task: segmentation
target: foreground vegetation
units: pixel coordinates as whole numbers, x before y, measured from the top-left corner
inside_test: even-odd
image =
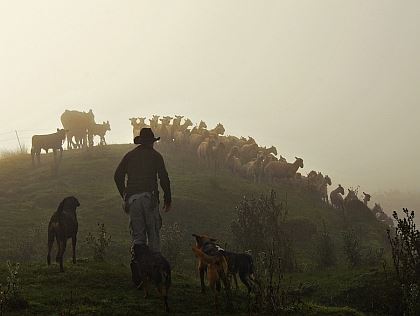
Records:
[[[128,265],[130,259],[129,246],[128,219],[121,209],[120,200],[113,182],[113,171],[123,155],[132,145],[114,145],[83,151],[66,152],[57,173],[51,166],[52,156],[43,156],[43,165],[33,170],[28,154],[0,160],[0,215],[2,219],[0,223],[0,283],[4,282],[7,272],[1,263],[10,260],[21,263],[20,275],[23,295],[30,305],[11,314],[66,315],[119,315],[154,314],[161,311],[159,299],[143,300],[141,293],[132,288]],[[246,195],[248,200],[275,189],[278,200],[287,203],[287,220],[285,224],[289,235],[293,237],[288,245],[293,251],[293,269],[284,272],[282,283],[291,293],[298,293],[299,298],[288,314],[325,315],[358,315],[356,311],[346,306],[371,313],[387,315],[389,309],[378,307],[382,303],[377,290],[367,291],[372,283],[383,284],[392,289],[390,260],[384,271],[383,265],[389,251],[385,226],[377,221],[367,208],[357,207],[351,212],[341,212],[326,206],[312,193],[305,188],[279,184],[272,187],[265,184],[258,185],[237,177],[224,170],[215,173],[196,162],[192,153],[178,151],[164,146],[161,150],[165,156],[173,185],[174,211],[163,215],[163,251],[170,258],[175,274],[170,298],[174,314],[214,315],[211,295],[200,295],[196,274],[195,259],[191,251],[192,233],[208,234],[219,239],[220,243],[228,249],[242,252],[255,248],[238,242],[231,228],[238,215],[237,207]],[[80,224],[78,251],[79,258],[93,258],[91,233],[96,232],[99,223],[112,237],[105,255],[101,255],[106,262],[99,263],[84,259],[74,266],[66,261],[66,273],[60,274],[56,266],[45,267],[46,231],[49,218],[63,197],[75,194],[81,203],[78,214]],[[234,295],[237,314],[248,314],[248,299],[244,291]],[[325,253],[324,258],[319,258],[319,253]],[[349,262],[349,258],[356,258],[355,262]],[[388,291],[383,297],[393,294]]]

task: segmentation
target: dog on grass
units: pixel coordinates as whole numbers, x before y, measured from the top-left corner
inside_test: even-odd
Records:
[[[254,265],[252,256],[248,254],[244,253],[236,253],[225,251],[223,251],[223,255],[224,255],[227,261],[228,265],[228,270],[229,276],[233,277],[235,284],[237,290],[238,286],[237,276],[238,274],[242,283],[246,286],[249,294],[253,290],[255,290],[255,286],[258,285],[257,281],[255,280],[254,271]]]
[[[171,283],[171,268],[169,263],[160,252],[152,252],[147,245],[134,245],[132,249],[132,259],[131,263],[132,277],[133,282],[138,289],[144,288],[145,298],[148,298],[150,284],[153,284],[157,289],[159,294],[164,302],[164,307],[166,312],[169,312],[168,298],[168,294]]]
[[[57,241],[58,249],[56,258],[56,262],[60,264],[60,271],[64,273],[63,258],[66,248],[67,240],[71,238],[72,240],[73,263],[76,263],[76,248],[78,225],[76,210],[80,205],[79,201],[73,196],[65,198],[59,205],[56,212],[51,217],[48,227],[48,249],[47,262],[49,266],[51,263],[51,251],[55,240]]]
[[[228,274],[228,262],[223,254],[223,250],[216,243],[217,240],[204,235],[199,235],[193,234],[196,240],[196,245],[192,249],[198,259],[198,268],[200,276],[201,288],[203,294],[205,291],[204,277],[207,272],[208,283],[214,295],[215,306],[218,308],[218,297],[221,290],[221,283],[224,286],[227,296],[229,308],[231,305],[231,301],[230,284]]]

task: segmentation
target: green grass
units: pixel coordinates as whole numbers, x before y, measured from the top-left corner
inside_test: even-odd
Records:
[[[130,281],[129,268],[123,264],[99,263],[83,261],[69,267],[65,273],[59,273],[56,266],[47,267],[43,265],[27,265],[23,266],[20,276],[22,280],[23,296],[28,298],[29,308],[9,312],[5,315],[165,315],[163,304],[156,291],[152,290],[149,299],[144,299],[142,291],[134,289]],[[175,273],[173,277],[173,284],[169,294],[169,302],[172,315],[215,315],[216,311],[213,304],[213,297],[209,294],[201,294],[197,279]],[[312,304],[305,307],[305,315],[361,315],[354,310],[349,308],[325,307]],[[234,311],[226,314],[222,298],[221,314],[247,315],[247,294],[242,290],[234,293]],[[0,269],[0,276],[4,275],[4,269]],[[291,313],[291,315],[299,315],[299,313]]]
[[[131,149],[133,145],[113,145],[86,151],[66,151],[57,175],[51,169],[52,155],[42,155],[42,167],[32,168],[29,155],[20,155],[0,160],[0,260],[4,262],[10,258],[14,260],[42,264],[34,266],[24,266],[22,278],[25,284],[25,291],[31,303],[28,313],[53,315],[69,300],[72,292],[76,314],[103,314],[134,315],[137,310],[153,313],[160,306],[157,301],[144,302],[139,293],[133,290],[129,281],[129,271],[126,266],[129,261],[129,241],[128,218],[121,208],[121,202],[113,181],[113,173],[124,153]],[[340,252],[341,233],[350,226],[355,229],[365,247],[385,247],[385,227],[374,219],[369,213],[357,212],[348,214],[345,221],[342,213],[325,206],[311,193],[305,189],[278,184],[273,187],[266,184],[255,184],[245,179],[232,176],[228,171],[221,171],[216,174],[198,163],[193,153],[163,147],[158,149],[163,153],[171,179],[173,192],[173,211],[163,215],[164,223],[178,222],[184,229],[184,249],[178,271],[184,274],[175,276],[172,301],[175,309],[197,315],[211,315],[213,311],[202,309],[211,304],[210,297],[203,297],[197,294],[197,281],[195,277],[195,260],[190,250],[193,243],[191,233],[205,233],[218,238],[221,243],[232,244],[230,225],[235,216],[235,207],[243,195],[255,195],[275,189],[280,199],[287,198],[289,209],[289,218],[307,218],[320,229],[324,220],[339,251],[339,262],[343,265],[344,259]],[[44,268],[46,241],[46,228],[50,217],[61,200],[67,195],[75,195],[81,203],[78,213],[79,225],[79,238],[78,252],[82,258],[92,256],[84,241],[88,233],[96,231],[97,223],[104,223],[112,238],[107,260],[110,264],[97,266],[91,263],[80,263],[75,266],[66,263],[67,270],[65,274],[58,274],[56,267]],[[296,243],[296,250],[301,268],[310,271],[314,270],[314,238]],[[330,309],[324,315],[356,315],[352,310],[347,313]],[[336,284],[323,284],[325,292],[336,290]],[[313,315],[320,315],[322,309],[314,306]]]

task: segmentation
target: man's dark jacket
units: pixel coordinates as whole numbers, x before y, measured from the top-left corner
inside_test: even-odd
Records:
[[[150,146],[140,145],[125,155],[117,168],[115,172],[114,179],[121,196],[127,198],[134,194],[146,192],[158,192],[157,176],[159,177],[161,186],[164,192],[164,202],[171,204],[171,195],[170,182],[162,155],[155,150]],[[127,185],[125,182],[127,174]]]

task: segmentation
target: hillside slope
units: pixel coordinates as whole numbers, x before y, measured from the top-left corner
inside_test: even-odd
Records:
[[[66,151],[57,174],[52,173],[52,155],[42,155],[42,167],[32,168],[29,154],[0,160],[0,263],[9,259],[25,263],[21,276],[24,292],[31,305],[26,314],[59,314],[60,310],[72,304],[74,311],[71,315],[97,315],[154,313],[160,304],[156,300],[142,303],[137,301],[140,294],[132,289],[129,279],[129,241],[128,218],[121,208],[121,202],[113,181],[113,173],[124,153],[133,148],[133,145],[114,145],[94,148],[89,151]],[[179,151],[175,148],[159,147],[165,157],[173,188],[173,211],[163,215],[164,226],[176,222],[182,227],[183,238],[180,261],[175,268],[173,299],[176,310],[198,315],[213,314],[213,310],[199,307],[203,299],[199,293],[194,257],[190,247],[193,243],[191,233],[205,233],[218,238],[220,242],[231,247],[232,241],[230,226],[235,216],[235,207],[244,195],[258,195],[273,189],[277,192],[279,199],[287,199],[290,221],[311,223],[320,229],[324,221],[337,246],[339,261],[344,262],[344,256],[340,253],[343,231],[352,228],[356,230],[364,247],[385,247],[385,229],[366,208],[356,209],[346,215],[322,204],[316,195],[306,189],[280,184],[255,184],[247,180],[233,176],[227,170],[215,173],[196,161],[194,153]],[[75,266],[66,261],[66,274],[59,274],[56,265],[48,268],[44,265],[46,250],[46,229],[50,217],[63,197],[75,194],[82,204],[78,210],[79,232],[78,256],[82,260]],[[97,265],[86,260],[92,253],[84,241],[89,232],[95,232],[98,223],[103,223],[113,239],[104,265]],[[316,234],[305,238],[300,237],[308,233],[297,226],[294,233],[298,264],[303,271],[313,271]],[[327,284],[316,300],[324,304],[325,298],[342,291],[348,281],[341,282],[341,273],[335,273],[334,282],[327,273]],[[313,315],[355,315],[358,313],[348,309],[314,308]],[[241,312],[246,310],[244,292],[236,294],[237,305],[242,305]],[[5,279],[4,265],[0,265],[0,281]],[[211,299],[208,295],[204,304],[211,304]],[[359,272],[355,271],[349,274],[357,276]],[[304,273],[296,278],[306,278]],[[71,257],[69,249],[65,256]],[[194,304],[186,304],[186,299]]]
[[[0,237],[0,258],[5,258],[16,250],[16,246],[27,241],[28,237],[35,235],[43,245],[46,238],[43,234],[50,217],[63,197],[74,194],[82,203],[78,211],[80,226],[79,240],[83,240],[87,233],[96,230],[96,223],[103,223],[112,236],[114,252],[117,258],[126,257],[129,243],[128,220],[121,208],[121,202],[113,181],[113,173],[124,153],[133,148],[133,145],[114,145],[103,147],[96,147],[89,151],[65,151],[57,176],[53,174],[51,168],[52,155],[42,156],[42,167],[32,168],[29,155],[4,160],[0,160],[0,229],[2,233]],[[287,199],[290,219],[307,219],[319,227],[325,222],[333,238],[340,239],[342,230],[350,224],[357,231],[363,242],[379,247],[383,245],[385,236],[385,227],[377,222],[370,213],[361,211],[348,213],[348,222],[344,222],[342,213],[322,204],[315,195],[302,188],[292,187],[278,184],[272,187],[267,184],[255,184],[248,180],[233,176],[227,170],[216,173],[197,162],[193,153],[179,151],[175,148],[159,147],[165,158],[172,182],[174,203],[172,212],[163,215],[164,224],[178,222],[186,233],[186,247],[192,242],[191,233],[206,233],[217,237],[220,241],[231,243],[230,224],[235,215],[235,207],[243,195],[257,195],[261,192],[267,192],[272,188],[278,193],[279,199]],[[306,242],[299,245],[298,249],[302,254],[313,247]],[[83,253],[83,243],[79,246]]]

